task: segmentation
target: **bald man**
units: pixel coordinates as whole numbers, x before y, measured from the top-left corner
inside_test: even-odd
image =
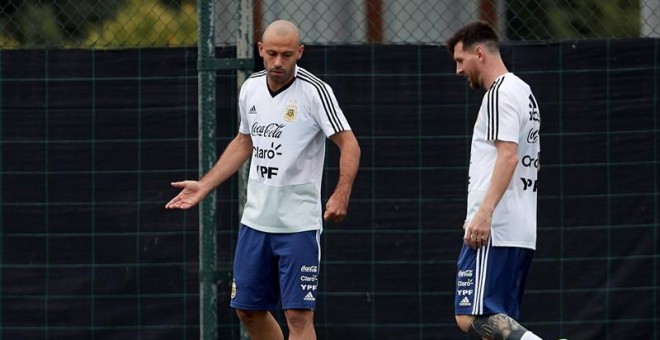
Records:
[[[251,157],[246,203],[241,221],[235,255],[231,303],[252,339],[276,340],[283,339],[283,333],[271,312],[276,309],[279,302],[286,316],[290,339],[316,339],[313,318],[319,284],[320,264],[320,237],[324,221],[338,223],[345,218],[354,179],[359,166],[360,148],[330,86],[297,64],[304,50],[297,27],[289,21],[279,20],[268,25],[258,45],[259,55],[263,58],[264,70],[251,75],[242,86],[239,97],[240,125],[238,134],[229,144],[214,167],[198,181],[174,182],[172,186],[183,190],[165,206],[169,209],[187,209],[196,205],[209,193],[234,174],[245,161]],[[326,138],[330,138],[340,150],[338,182],[323,211],[320,196]]]

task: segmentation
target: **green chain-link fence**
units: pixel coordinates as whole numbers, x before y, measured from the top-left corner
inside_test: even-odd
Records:
[[[551,40],[579,38],[627,38],[660,36],[660,5],[658,0],[547,0],[541,1],[507,0],[334,0],[306,1],[254,0],[255,34],[259,34],[265,24],[277,18],[286,18],[297,22],[304,34],[306,43],[436,43],[444,41],[451,32],[468,20],[479,18],[490,21],[497,26],[505,40]],[[197,42],[197,17],[195,0],[5,0],[0,2],[0,48],[29,48],[40,47],[63,48],[99,48],[177,46],[194,46]],[[220,0],[215,2],[217,39],[219,44],[230,44],[234,41],[237,22],[237,0]]]

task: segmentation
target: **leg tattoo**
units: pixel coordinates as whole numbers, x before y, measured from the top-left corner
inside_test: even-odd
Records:
[[[470,339],[508,340],[519,340],[527,330],[516,321],[508,316],[500,313],[488,316],[477,316],[473,321],[469,328],[467,333]]]

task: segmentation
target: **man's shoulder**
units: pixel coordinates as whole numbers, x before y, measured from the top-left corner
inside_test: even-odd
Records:
[[[499,91],[512,92],[512,93],[521,92],[531,92],[530,86],[522,79],[516,75],[512,73],[507,73],[503,77],[500,88],[499,86]]]
[[[301,67],[297,67],[297,70],[296,77],[301,80],[305,83],[309,84],[309,86],[318,87],[322,86],[323,87],[329,87],[329,85],[324,81],[322,79],[315,75],[311,72]]]
[[[261,71],[255,72],[250,75],[243,83],[241,88],[247,88],[256,84],[261,83],[266,76],[266,72],[267,71],[263,70]]]
[[[266,76],[266,72],[265,70],[261,70],[253,73],[249,76],[248,80],[256,79],[257,78],[264,77]]]
[[[513,73],[507,73],[499,79],[499,83],[494,87],[496,94],[490,97],[496,98],[498,102],[504,102],[511,101],[520,103],[524,103],[531,94],[531,89],[529,85]]]

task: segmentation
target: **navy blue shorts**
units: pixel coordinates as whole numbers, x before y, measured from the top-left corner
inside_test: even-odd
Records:
[[[474,250],[464,244],[460,252],[457,267],[455,303],[455,315],[487,315],[503,313],[515,319],[519,317],[522,298],[529,269],[534,251],[530,249],[514,247],[494,247],[489,241],[487,245]]]
[[[247,310],[275,310],[279,301],[283,310],[298,309],[314,310],[317,296],[320,258],[320,230],[315,230],[293,233],[266,233],[241,225],[239,231],[238,241],[234,259],[233,274],[234,280],[232,285],[231,302],[230,307]]]

